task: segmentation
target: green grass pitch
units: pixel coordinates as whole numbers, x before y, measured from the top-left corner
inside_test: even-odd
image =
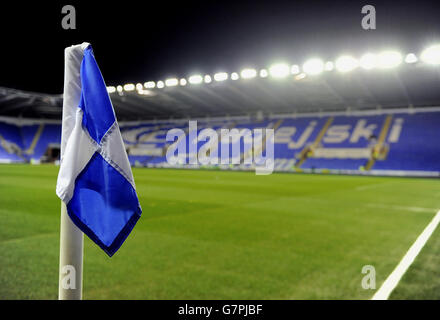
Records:
[[[440,181],[432,179],[418,179],[290,174],[256,175],[252,172],[237,172],[149,169],[133,169],[143,214],[133,232],[113,258],[109,258],[89,239],[85,238],[84,279],[84,299],[369,299],[376,291],[362,289],[362,266],[373,265],[376,270],[378,289],[440,207]],[[54,193],[58,166],[0,165],[0,299],[57,299],[58,284],[60,202]],[[440,230],[436,231],[390,298],[398,299],[440,299]]]

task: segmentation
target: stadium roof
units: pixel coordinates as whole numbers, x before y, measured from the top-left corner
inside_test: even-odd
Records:
[[[359,60],[349,57],[342,57],[333,62],[310,60],[301,66],[284,64],[278,64],[266,69],[246,69],[236,73],[220,73],[213,75],[194,75],[186,79],[167,79],[155,82],[150,81],[143,84],[130,84],[107,88],[109,92],[119,120],[138,120],[251,115],[261,111],[265,114],[277,114],[349,110],[364,110],[382,108],[425,107],[440,105],[440,46],[436,46],[433,52],[421,56],[421,61],[413,54],[402,56],[395,52],[389,52],[373,61],[373,56],[365,56]],[[0,88],[0,115],[14,117],[60,119],[62,107],[62,95],[53,95],[21,91],[7,88]]]

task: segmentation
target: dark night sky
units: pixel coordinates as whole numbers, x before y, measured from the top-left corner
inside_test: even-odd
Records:
[[[14,1],[10,4],[0,4],[0,21],[2,36],[0,86],[47,93],[61,93],[63,86],[63,50],[66,46],[87,41],[92,43],[96,57],[107,84],[112,85],[163,79],[172,76],[184,77],[197,72],[212,73],[219,71],[238,71],[245,67],[265,67],[279,60],[301,64],[310,56],[319,56],[324,59],[334,59],[341,54],[349,53],[358,56],[367,51],[378,51],[391,48],[407,52],[418,52],[430,44],[440,42],[440,11],[438,1],[290,1],[286,2],[270,1],[160,1],[147,1],[137,2],[117,1],[91,1],[46,1],[32,2]],[[377,30],[364,31],[361,27],[361,7],[366,4],[375,5],[377,13]],[[66,4],[74,4],[77,12],[77,30],[62,30],[61,25],[61,7]]]

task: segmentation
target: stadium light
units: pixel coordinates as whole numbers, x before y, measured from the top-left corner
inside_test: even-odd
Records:
[[[288,76],[290,72],[290,69],[288,65],[283,63],[277,63],[279,64],[275,64],[270,67],[269,70],[270,75],[274,78],[284,78]]]
[[[231,74],[231,79],[234,80],[238,80],[239,78],[239,77],[238,73],[235,72]]]
[[[247,68],[249,69],[243,69],[240,74],[242,79],[250,79],[256,77],[257,72],[256,71],[255,69],[251,69]]]
[[[340,72],[347,72],[351,71],[355,69],[359,66],[359,61],[350,56],[342,56],[336,60],[336,69]]]
[[[293,75],[299,74],[300,73],[300,69],[298,65],[292,65],[290,69],[290,73]]]
[[[324,70],[327,71],[332,71],[334,68],[334,63],[332,61],[328,61],[325,63]]]
[[[200,75],[194,75],[189,77],[189,82],[192,84],[199,84],[203,82],[203,77]]]
[[[123,87],[124,91],[133,91],[135,89],[135,85],[130,83],[131,84],[125,84]]]
[[[174,78],[169,78],[171,79],[166,79],[165,81],[165,85],[168,87],[177,86],[178,84],[178,79]]]
[[[155,82],[153,81],[147,81],[149,82],[145,82],[144,85],[145,88],[150,89],[155,88]]]
[[[261,69],[258,71],[252,68],[243,69],[240,73],[234,72],[229,75],[225,72],[218,72],[212,76],[208,75],[203,76],[199,74],[193,75],[187,79],[183,79],[172,78],[157,82],[149,81],[143,84],[139,83],[135,85],[130,83],[123,86],[110,86],[106,88],[109,93],[135,90],[140,91],[144,87],[147,89],[170,87],[179,85],[186,86],[188,82],[192,84],[210,83],[214,80],[219,82],[227,80],[230,76],[230,80],[247,79],[255,78],[257,75],[262,78],[270,76],[274,78],[284,78],[291,74],[296,75],[295,79],[302,79],[307,75],[317,75],[324,71],[331,71],[336,69],[341,72],[348,72],[360,67],[369,70],[377,67],[382,68],[393,68],[404,62],[410,64],[418,62],[418,57],[413,53],[407,54],[403,60],[401,53],[395,51],[385,51],[379,54],[368,53],[364,55],[358,60],[350,56],[344,56],[340,57],[334,62],[330,61],[324,62],[318,58],[311,59],[305,62],[302,67],[303,73],[298,65],[288,65],[284,63],[278,63],[273,65],[268,69]],[[422,52],[420,59],[425,62],[431,64],[440,64],[440,44],[428,48]]]
[[[405,58],[405,62],[409,64],[416,63],[418,60],[417,56],[415,54],[411,53],[407,54]]]
[[[225,72],[221,72],[214,74],[214,80],[219,82],[224,81],[228,79],[228,74]]]
[[[423,62],[434,65],[439,65],[440,63],[440,43],[439,45],[435,45],[428,48],[423,51],[421,55],[421,58]]]
[[[262,78],[266,78],[268,75],[268,71],[265,69],[261,69],[259,73],[259,76]]]
[[[401,64],[402,60],[402,57],[400,53],[395,51],[385,51],[381,53],[380,53],[378,57],[378,67],[383,68],[391,68],[396,67]]]
[[[372,69],[376,67],[378,63],[377,60],[377,55],[371,53],[367,53],[361,57],[359,63],[361,67],[367,70],[368,70]]]
[[[212,79],[210,75],[205,75],[204,80],[205,83],[211,83],[212,81]]]
[[[315,75],[319,74],[323,71],[324,67],[324,64],[322,60],[317,58],[313,58],[305,62],[303,66],[303,71],[307,74],[311,75]]]

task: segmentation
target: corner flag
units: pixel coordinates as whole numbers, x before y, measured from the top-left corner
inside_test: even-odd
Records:
[[[57,183],[56,194],[65,204],[67,208],[67,213],[73,223],[110,256],[117,251],[130,233],[141,215],[141,209],[136,192],[135,185],[128,159],[113,108],[103,79],[97,64],[90,43],[65,48],[65,80],[63,110],[61,153],[61,163]]]

